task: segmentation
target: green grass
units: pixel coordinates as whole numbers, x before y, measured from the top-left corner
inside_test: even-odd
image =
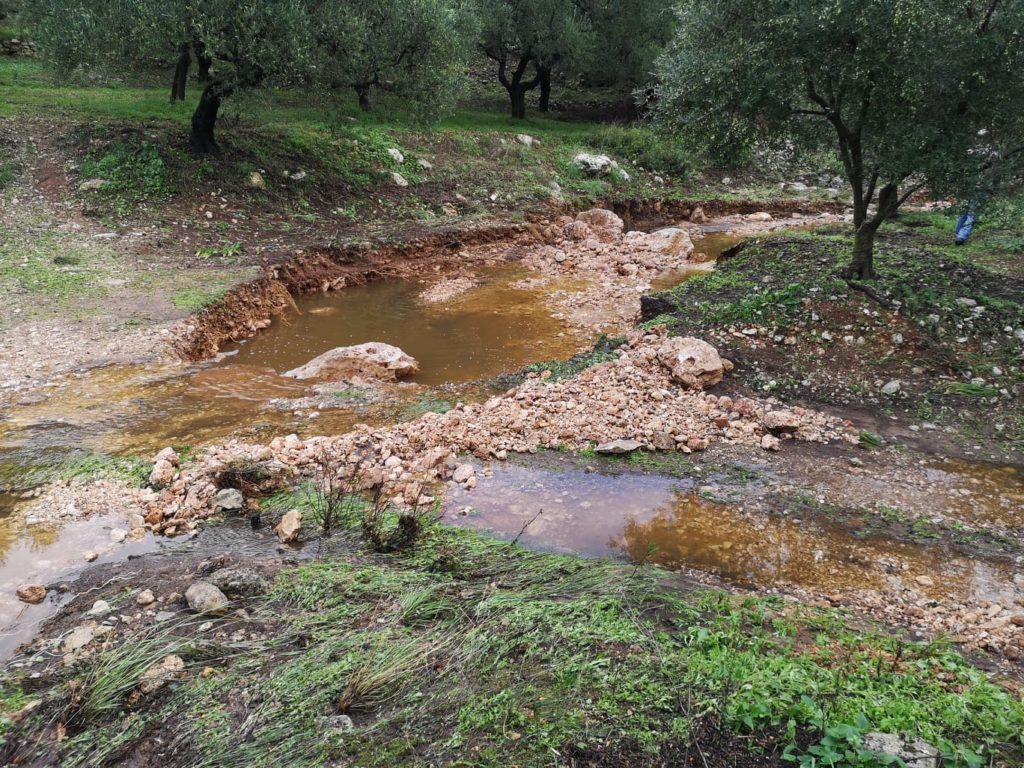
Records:
[[[192,312],[200,311],[214,304],[224,296],[227,289],[223,287],[207,288],[191,287],[176,291],[170,295],[169,300],[176,308]]]
[[[494,766],[550,764],[553,756],[600,754],[634,764],[678,761],[685,746],[717,723],[734,735],[757,734],[760,748],[797,758],[850,752],[833,765],[863,765],[858,744],[865,731],[879,730],[917,735],[939,746],[948,766],[967,766],[1002,749],[1011,762],[1021,756],[1024,706],[943,642],[916,643],[852,624],[837,611],[802,608],[775,597],[739,598],[718,592],[679,592],[663,584],[667,575],[657,569],[531,553],[468,531],[431,525],[416,550],[385,556],[368,554],[348,532],[344,550],[284,571],[264,602],[246,606],[263,636],[220,655],[208,677],[196,674],[205,662],[195,662],[183,682],[127,711],[120,708],[129,675],[108,673],[86,721],[75,725],[59,748],[62,766],[100,760],[146,733],[178,739],[180,765],[241,766],[262,762],[314,767],[332,762],[379,766],[419,764],[426,754],[434,764]],[[138,642],[118,645],[98,662],[99,670],[124,670],[139,658],[154,658],[145,635]],[[341,711],[354,718],[355,731],[333,728],[328,719]],[[245,701],[245,730],[237,728],[237,701]],[[56,706],[64,697],[59,686],[47,694]]]

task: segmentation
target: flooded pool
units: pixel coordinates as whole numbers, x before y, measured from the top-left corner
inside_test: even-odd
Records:
[[[1011,599],[1013,592],[1010,567],[1002,561],[960,557],[939,545],[906,542],[879,535],[859,537],[856,530],[825,520],[777,516],[706,500],[692,482],[657,476],[540,469],[509,464],[495,467],[493,477],[481,477],[475,491],[453,490],[446,504],[446,519],[455,524],[490,531],[504,538],[514,538],[539,511],[544,510],[524,531],[519,542],[532,548],[590,556],[608,556],[709,572],[734,585],[763,588],[790,585],[826,592],[837,589],[867,589],[881,591],[911,587],[934,599],[977,600]],[[923,587],[917,577],[927,577],[931,583]],[[461,514],[467,506],[473,511]]]
[[[427,285],[417,282],[385,282],[302,298],[298,301],[299,315],[278,319],[258,336],[233,348],[236,353],[225,365],[254,365],[283,372],[301,365],[332,348],[374,341],[396,345],[418,360],[422,371],[410,381],[429,386],[486,379],[536,362],[572,356],[582,341],[551,315],[543,294],[553,286],[522,288],[513,285],[533,273],[513,268],[478,270],[479,285],[461,295],[440,303],[427,303],[419,298]]]

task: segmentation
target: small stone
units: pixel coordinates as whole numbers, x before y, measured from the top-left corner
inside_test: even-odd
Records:
[[[99,617],[110,613],[111,608],[108,602],[104,600],[96,600],[86,615]]]
[[[19,600],[26,603],[33,604],[37,604],[42,602],[46,596],[47,590],[45,586],[38,584],[24,584],[17,587],[16,594]]]
[[[62,646],[63,653],[73,653],[89,644],[95,638],[95,626],[84,624],[77,627],[63,639]]]
[[[881,389],[882,394],[889,396],[893,396],[897,394],[901,391],[901,382],[898,380],[891,380],[882,386]]]
[[[214,499],[214,509],[225,511],[237,511],[242,509],[244,505],[244,498],[242,493],[238,489],[230,488],[224,488],[217,493]]]
[[[264,593],[269,589],[266,581],[253,569],[242,567],[229,567],[216,570],[207,577],[208,581],[229,596],[234,597],[250,597]]]
[[[94,551],[88,551],[83,554],[83,558],[88,562],[93,562],[98,559],[98,553]]]
[[[213,614],[222,613],[227,610],[229,603],[227,598],[220,589],[206,581],[196,581],[188,588],[185,595],[189,608],[198,613],[205,614]]]
[[[297,541],[301,530],[302,518],[301,510],[293,509],[285,513],[278,525],[273,529],[282,543],[292,543]]]
[[[128,533],[126,530],[119,528],[115,528],[110,531],[109,537],[112,543],[119,543],[124,542],[127,537]]]
[[[403,154],[399,149],[395,148],[388,148],[387,153],[396,163],[401,164],[405,163],[405,158]]]
[[[402,188],[410,186],[408,180],[401,174],[396,171],[390,173],[391,181],[397,186]]]
[[[863,737],[862,748],[867,751],[881,756],[893,756],[901,759],[905,765],[914,766],[918,768],[937,768],[939,759],[938,750],[930,744],[919,738],[908,740],[897,734],[877,732],[869,732]]]
[[[154,488],[162,488],[168,486],[173,482],[175,474],[175,467],[169,460],[162,458],[158,458],[155,462],[148,479],[148,484]]]
[[[148,606],[155,602],[156,599],[154,593],[149,588],[139,593],[136,598],[136,603],[141,606]]]
[[[471,478],[475,476],[475,470],[473,466],[469,464],[461,464],[453,471],[452,479],[457,483],[465,483]]]
[[[915,577],[915,581],[922,586],[929,587],[934,586],[934,582],[932,578],[928,576],[924,575],[919,575]]]
[[[79,188],[78,186],[79,191],[97,191],[102,189],[106,184],[106,180],[99,178],[94,178],[92,179],[86,180],[80,183]]]
[[[635,440],[629,439],[618,439],[597,446],[596,452],[603,454],[624,454],[633,452],[644,448],[643,444]]]
[[[143,675],[139,683],[139,691],[144,695],[151,694],[168,682],[177,678],[185,669],[185,661],[178,655],[168,655],[162,661],[148,669]]]
[[[266,183],[264,177],[257,171],[252,171],[249,175],[247,182],[247,187],[254,189],[262,190],[266,188]]]
[[[762,449],[776,451],[780,449],[780,441],[777,437],[767,434],[762,437],[760,444]]]

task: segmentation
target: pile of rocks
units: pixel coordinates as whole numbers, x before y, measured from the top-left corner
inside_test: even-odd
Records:
[[[672,227],[648,233],[638,231],[624,232],[624,223],[615,213],[600,208],[579,213],[575,218],[563,216],[540,232],[548,244],[530,250],[523,259],[522,264],[546,275],[574,278],[586,281],[582,287],[569,291],[555,292],[554,296],[567,321],[579,328],[626,330],[640,313],[640,296],[650,289],[650,281],[665,273],[691,265],[694,247],[690,234],[682,228]]]
[[[697,339],[668,338],[663,327],[647,333],[634,332],[618,351],[619,359],[593,367],[571,379],[552,382],[547,374],[532,374],[523,384],[483,403],[460,404],[445,414],[428,413],[413,421],[377,430],[361,424],[345,435],[300,440],[296,435],[275,438],[266,447],[233,442],[210,450],[200,462],[184,468],[162,495],[159,512],[146,517],[153,530],[171,535],[193,529],[197,521],[214,513],[218,477],[227,467],[253,463],[286,479],[315,473],[328,455],[340,474],[360,489],[380,485],[400,506],[430,503],[430,485],[449,479],[471,487],[475,480],[457,456],[464,451],[483,459],[505,460],[510,452],[534,452],[540,448],[566,447],[579,450],[621,439],[650,450],[702,451],[714,440],[778,449],[781,439],[824,441],[855,438],[846,423],[802,408],[780,411],[767,402],[709,394],[702,389],[717,384],[732,366],[709,345]]]
[[[35,42],[13,38],[10,39],[0,39],[0,55],[15,57],[35,57],[37,53]]]

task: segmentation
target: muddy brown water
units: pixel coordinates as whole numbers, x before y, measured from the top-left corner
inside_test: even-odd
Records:
[[[610,474],[509,464],[492,467],[493,476],[481,476],[473,492],[456,487],[446,498],[446,521],[512,539],[521,532],[520,543],[533,548],[593,557],[615,557],[707,572],[740,587],[761,588],[790,585],[827,593],[840,589],[863,589],[882,592],[912,588],[931,598],[963,602],[980,600],[1011,601],[1015,593],[1010,566],[1005,561],[962,557],[937,544],[912,543],[880,535],[859,536],[855,529],[817,517],[803,519],[765,514],[739,505],[706,500],[692,481],[640,474]],[[927,575],[934,583],[924,588],[915,579]]]

